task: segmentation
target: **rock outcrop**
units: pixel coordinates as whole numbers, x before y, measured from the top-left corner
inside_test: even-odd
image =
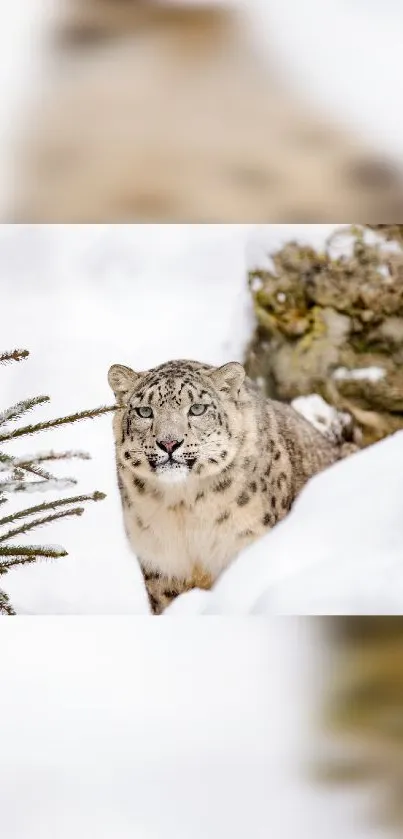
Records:
[[[316,392],[337,409],[350,414],[354,420],[356,436],[365,445],[380,439],[403,427],[403,225],[372,225],[374,227],[348,226],[333,234],[322,253],[291,241],[272,257],[272,270],[254,270],[248,275],[257,322],[256,330],[247,352],[246,365],[248,374],[261,383],[268,395],[287,401]]]

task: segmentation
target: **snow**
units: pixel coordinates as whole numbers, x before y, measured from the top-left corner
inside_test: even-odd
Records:
[[[297,500],[288,517],[262,539],[247,549],[220,578],[211,592],[193,592],[192,611],[201,614],[283,614],[306,615],[331,614],[403,614],[403,518],[402,514],[403,472],[397,465],[403,461],[403,431],[336,464],[310,481]],[[173,616],[189,610],[186,601],[190,595],[183,595],[167,610],[167,615]]]
[[[385,378],[386,372],[383,368],[372,366],[371,367],[352,369],[350,370],[344,367],[336,368],[332,375],[334,379],[339,380],[366,381],[377,382]]]
[[[251,287],[252,291],[259,291],[263,286],[263,280],[259,277],[253,277],[251,281]]]
[[[273,252],[281,249],[287,242],[294,241],[300,245],[308,245],[321,252],[326,252],[331,259],[350,259],[353,255],[358,233],[366,245],[373,247],[379,247],[380,253],[386,257],[390,254],[401,253],[401,245],[396,241],[388,241],[382,233],[378,233],[364,225],[354,224],[355,232],[351,232],[351,224],[341,223],[329,224],[260,224],[252,226],[247,244],[247,259],[250,270],[263,269],[275,275],[276,271],[272,256]],[[257,291],[264,285],[260,277],[255,277],[252,281],[252,290]],[[389,273],[387,266],[381,265],[378,270],[388,279]],[[279,292],[278,298],[281,303],[283,293]]]
[[[338,411],[330,405],[318,394],[311,394],[307,396],[295,398],[291,403],[294,409],[303,416],[322,433],[331,438],[340,441],[342,438],[342,432],[344,428],[351,424],[351,418],[349,414]]]
[[[301,245],[309,245],[320,251],[324,251],[331,236],[339,235],[339,228],[343,226],[342,223],[324,224],[263,224],[251,225],[246,246],[246,257],[249,270],[262,269],[275,273],[274,263],[271,255],[282,248],[288,241],[294,241]]]
[[[387,257],[390,254],[401,254],[401,246],[399,242],[394,240],[389,240],[381,233],[379,233],[364,225],[358,224],[354,224],[354,235],[349,226],[345,230],[343,227],[331,236],[327,248],[327,252],[332,259],[347,258],[353,257],[358,233],[365,245],[378,248],[381,256]],[[387,266],[382,265],[377,269],[382,275],[388,277],[389,273]]]

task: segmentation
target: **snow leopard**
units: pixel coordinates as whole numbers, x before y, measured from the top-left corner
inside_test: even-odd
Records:
[[[117,406],[113,420],[118,484],[122,503],[124,524],[130,544],[140,563],[152,613],[160,615],[178,595],[195,587],[208,589],[241,551],[272,528],[286,516],[299,492],[311,477],[340,459],[340,448],[324,436],[289,405],[266,398],[257,385],[247,377],[241,363],[230,362],[218,367],[191,360],[172,360],[142,373],[115,363],[109,370],[108,381],[115,394]]]

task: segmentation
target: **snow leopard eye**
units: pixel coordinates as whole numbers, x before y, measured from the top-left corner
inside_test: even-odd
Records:
[[[196,416],[200,416],[200,415],[204,414],[207,408],[207,405],[196,403],[191,406],[189,410],[189,414]]]
[[[135,409],[138,415],[142,418],[152,418],[153,416],[153,412],[151,407],[147,406],[141,406]]]

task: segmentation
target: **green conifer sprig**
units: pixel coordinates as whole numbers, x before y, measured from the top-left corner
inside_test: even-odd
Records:
[[[31,434],[34,434],[40,431],[44,431],[61,426],[65,424],[70,424],[83,419],[96,417],[102,414],[116,410],[115,406],[103,406],[99,408],[80,412],[64,417],[27,426],[3,433],[0,433],[0,443]]]
[[[38,405],[46,403],[50,401],[49,397],[45,396],[39,396],[18,403],[5,410],[0,413],[0,425],[4,424],[7,422],[21,418],[22,415]]]
[[[77,484],[76,480],[72,478],[55,478],[51,481],[47,479],[39,481],[27,481],[20,475],[16,473],[13,479],[9,479],[0,483],[0,493],[17,493],[22,492],[26,493],[47,491],[53,489],[67,489]]]
[[[38,477],[40,477],[46,480],[55,480],[55,478],[48,472],[40,467],[33,461],[29,462],[1,453],[0,454],[0,472],[4,472],[12,470],[14,472],[21,473],[20,477],[23,477],[23,472],[25,471]]]

